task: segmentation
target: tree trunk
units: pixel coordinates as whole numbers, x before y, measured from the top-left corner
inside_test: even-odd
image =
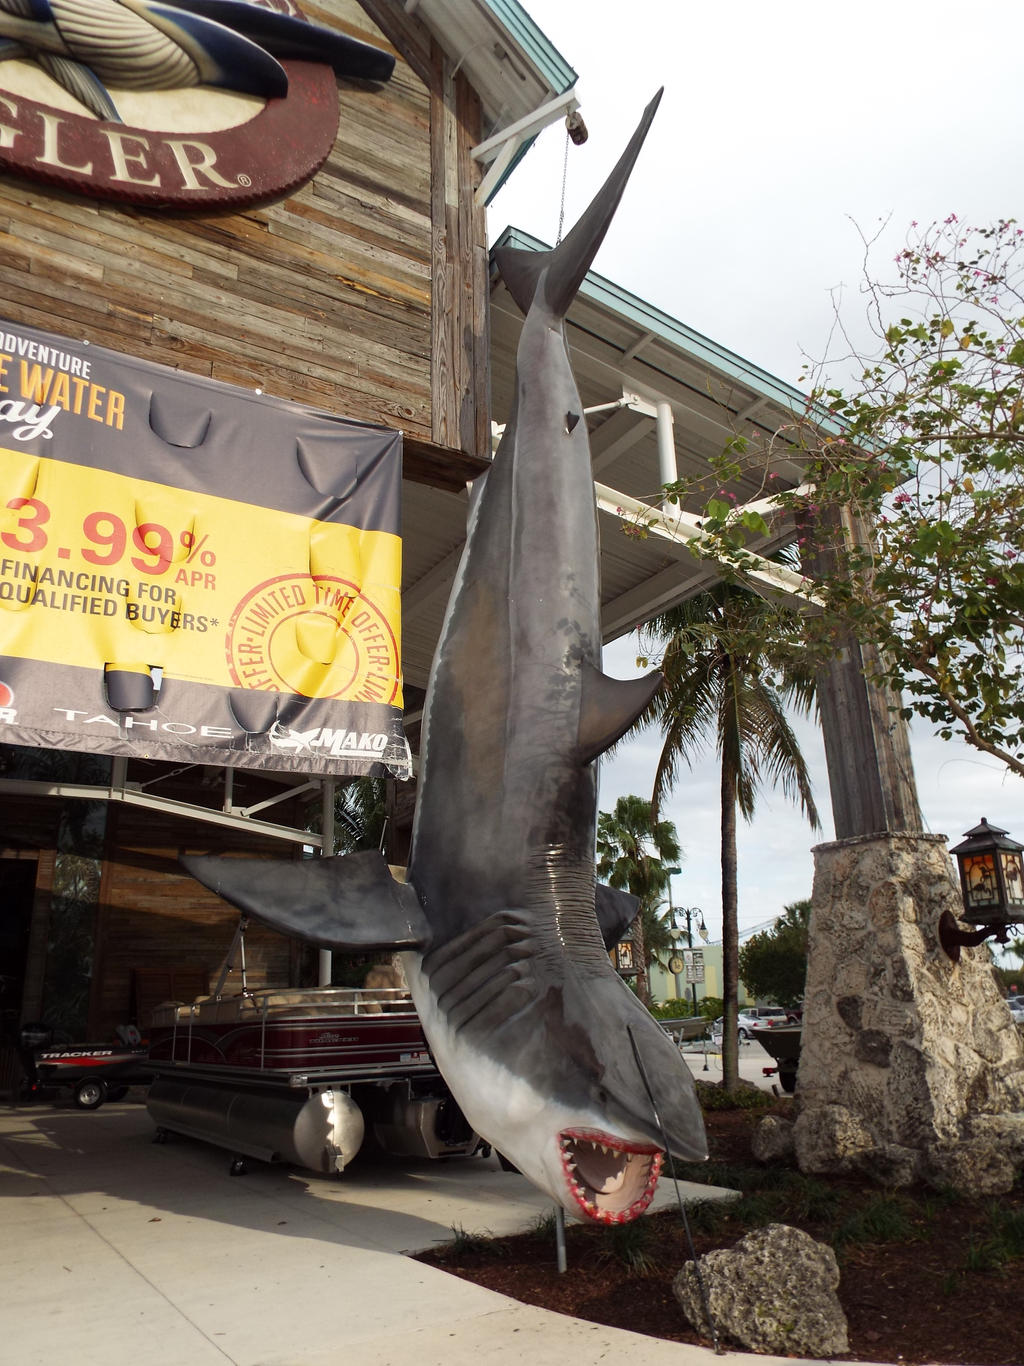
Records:
[[[650,1008],[652,1002],[647,961],[647,950],[643,924],[642,912],[635,917],[631,927],[631,934],[636,972],[636,987],[637,995],[644,1005]]]
[[[723,1085],[726,1090],[736,1090],[739,1082],[738,1059],[738,917],[737,884],[736,805],[737,775],[733,764],[723,755],[721,782],[721,851],[722,897],[723,983],[723,1020],[722,1053]]]

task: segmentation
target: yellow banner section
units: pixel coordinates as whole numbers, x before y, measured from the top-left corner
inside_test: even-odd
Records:
[[[401,544],[397,535],[346,526],[0,448],[0,653],[24,659],[133,671],[159,669],[168,677],[218,685],[401,706],[399,629]]]

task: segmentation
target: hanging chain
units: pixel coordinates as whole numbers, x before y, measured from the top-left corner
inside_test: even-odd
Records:
[[[560,244],[562,240],[565,212],[567,177],[570,141],[570,134],[567,126],[565,136],[560,209],[556,242],[556,246]]]

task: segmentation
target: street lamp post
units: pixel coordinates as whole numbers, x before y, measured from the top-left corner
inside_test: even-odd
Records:
[[[692,951],[693,945],[693,922],[698,922],[699,933],[707,940],[707,931],[702,911],[699,907],[685,907],[673,912],[674,922],[677,929],[683,929],[683,924],[679,917],[685,917],[685,929],[688,946]],[[693,1014],[697,1015],[697,986],[695,980],[692,984]]]
[[[665,872],[668,876],[668,894],[670,918],[670,923],[676,927],[674,906],[673,907],[671,878],[681,872],[681,867],[674,866],[665,868]],[[680,987],[680,975],[679,971],[673,971],[676,998],[681,1000]],[[670,966],[674,969],[677,960],[674,958]]]

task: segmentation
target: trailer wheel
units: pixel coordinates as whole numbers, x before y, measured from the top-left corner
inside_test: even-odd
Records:
[[[247,1174],[247,1166],[243,1158],[237,1157],[231,1160],[229,1167],[229,1175],[234,1176],[239,1176]]]
[[[86,1078],[78,1083],[74,1089],[74,1103],[79,1109],[92,1110],[99,1108],[107,1097],[106,1087],[102,1080],[95,1078]]]
[[[784,1091],[791,1094],[795,1091],[797,1079],[797,1071],[794,1069],[785,1069],[779,1068],[779,1081]]]

